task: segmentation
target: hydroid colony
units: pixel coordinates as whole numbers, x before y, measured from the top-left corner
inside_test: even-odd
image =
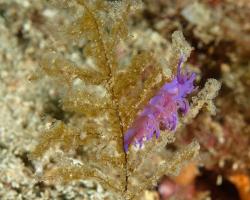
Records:
[[[63,28],[65,39],[71,42],[80,42],[83,38],[87,41],[84,50],[84,55],[93,63],[95,67],[83,66],[78,66],[70,60],[65,59],[62,55],[55,53],[44,57],[41,62],[41,68],[49,76],[64,83],[65,93],[62,98],[63,110],[75,113],[78,123],[71,120],[67,123],[56,121],[50,129],[41,134],[38,144],[31,155],[31,159],[39,159],[45,156],[55,157],[56,164],[45,172],[41,179],[45,181],[56,181],[65,182],[82,179],[92,179],[96,180],[120,199],[140,199],[142,191],[155,185],[161,176],[165,174],[170,175],[176,174],[182,165],[196,157],[199,149],[199,144],[195,141],[170,155],[165,148],[168,143],[174,142],[174,131],[196,116],[201,108],[206,105],[208,109],[214,109],[212,101],[221,85],[215,80],[209,80],[205,86],[191,102],[190,107],[186,96],[193,91],[195,75],[184,71],[180,67],[190,55],[191,48],[185,40],[181,32],[175,32],[172,37],[172,44],[168,59],[163,67],[158,60],[157,56],[145,51],[139,52],[131,58],[128,64],[122,65],[117,56],[117,47],[121,41],[128,41],[128,28],[127,23],[130,11],[140,3],[134,0],[114,1],[90,0],[63,1],[67,9],[80,9],[84,10],[68,26]],[[174,71],[172,77],[167,76],[164,72],[164,67]],[[182,118],[182,113],[187,114],[178,122],[178,114]],[[146,72],[150,72],[146,78],[142,75]],[[48,155],[49,148],[53,153],[52,155]],[[139,148],[130,144],[139,144]],[[151,140],[144,142],[145,138]]]

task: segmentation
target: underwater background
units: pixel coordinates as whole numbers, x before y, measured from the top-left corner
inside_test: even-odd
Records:
[[[136,12],[132,12],[128,17],[128,38],[126,43],[120,42],[116,51],[120,65],[126,64],[132,56],[145,50],[150,51],[161,65],[167,65],[165,74],[171,82],[176,66],[170,66],[170,59],[175,59],[174,64],[179,60],[179,52],[174,52],[176,57],[172,57],[172,45],[175,31],[181,31],[184,37],[178,36],[183,44],[184,51],[191,52],[185,64],[189,70],[196,73],[196,90],[200,91],[209,79],[215,79],[222,84],[217,96],[213,96],[215,105],[214,109],[201,109],[197,116],[175,132],[175,141],[166,146],[167,156],[171,156],[176,152],[189,144],[194,140],[200,145],[193,152],[199,151],[195,159],[190,159],[181,166],[178,174],[167,173],[159,178],[156,184],[145,189],[137,199],[152,200],[166,200],[170,199],[185,200],[250,200],[250,44],[250,0],[242,0],[144,0]],[[58,27],[70,24],[72,19],[67,17],[76,14],[74,10],[68,10],[67,0],[61,2],[36,0],[0,0],[0,179],[0,199],[7,200],[27,199],[31,200],[60,199],[68,200],[93,199],[116,199],[110,191],[97,181],[79,180],[65,184],[60,181],[53,183],[43,181],[42,176],[51,176],[55,162],[67,166],[67,161],[60,160],[60,153],[55,155],[59,160],[45,156],[39,160],[30,159],[30,155],[38,143],[40,133],[54,124],[55,120],[78,125],[82,123],[79,116],[74,115],[62,106],[62,96],[66,93],[60,81],[49,78],[41,70],[41,60],[45,54],[52,54],[56,51],[78,64],[87,64],[93,67],[93,62],[87,56],[83,56],[87,44],[86,40],[76,43],[70,38],[65,36]],[[140,76],[142,80],[149,78],[153,72],[148,69]],[[68,152],[73,158],[84,154],[77,148],[76,152]],[[159,156],[155,156],[150,159],[151,164],[158,165]],[[139,185],[144,183],[137,182],[134,184]],[[191,96],[186,99],[191,102]],[[149,56],[144,59],[150,61]],[[133,90],[126,92],[133,94]],[[189,43],[191,50],[185,42]]]

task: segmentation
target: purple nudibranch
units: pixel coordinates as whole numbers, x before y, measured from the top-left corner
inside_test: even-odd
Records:
[[[181,68],[184,61],[184,57],[182,54],[178,63],[177,70],[177,74],[174,79],[170,82],[163,85],[161,89],[157,92],[155,96],[151,98],[148,104],[144,108],[141,112],[139,112],[135,120],[132,125],[127,131],[124,136],[124,151],[127,152],[130,145],[133,144],[136,146],[142,147],[144,140],[150,140],[155,134],[157,139],[160,135],[160,129],[163,130],[175,131],[178,123],[178,111],[184,115],[188,112],[189,108],[189,103],[186,97],[189,94],[195,89],[194,85],[194,81],[196,77],[196,73],[182,72]]]

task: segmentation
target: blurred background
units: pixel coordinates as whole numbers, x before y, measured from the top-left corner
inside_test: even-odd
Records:
[[[131,39],[126,45],[121,47],[121,54],[132,49],[147,49],[157,54],[163,61],[167,54],[167,48],[171,41],[171,34],[176,30],[181,30],[187,40],[194,49],[188,61],[188,65],[198,74],[197,85],[201,88],[208,78],[215,78],[223,84],[216,101],[217,113],[212,115],[202,111],[195,120],[184,129],[176,134],[178,140],[172,145],[167,147],[170,151],[174,151],[194,138],[198,140],[201,146],[199,159],[186,165],[177,177],[163,177],[156,188],[146,191],[143,198],[147,200],[166,200],[170,199],[185,200],[250,200],[250,64],[250,0],[144,0],[143,5],[139,12],[132,14],[129,23]],[[30,162],[27,156],[36,143],[37,135],[51,119],[61,119],[65,116],[60,106],[58,91],[61,89],[54,86],[48,78],[39,76],[39,59],[50,47],[51,43],[56,44],[53,33],[53,27],[67,22],[67,10],[63,12],[46,1],[32,0],[0,0],[0,176],[0,199],[6,200],[27,199],[109,199],[110,194],[97,183],[82,181],[76,182],[66,185],[52,185],[37,181],[34,176],[35,169],[39,171],[39,163]],[[79,63],[86,61],[81,60],[84,44],[77,44],[57,45],[56,50],[62,52],[73,60]]]

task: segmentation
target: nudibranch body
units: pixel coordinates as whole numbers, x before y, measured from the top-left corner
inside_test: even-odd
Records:
[[[144,108],[141,112],[139,112],[135,120],[132,125],[127,131],[124,136],[124,149],[126,153],[130,145],[133,144],[137,146],[137,144],[140,148],[145,140],[149,140],[155,135],[157,139],[160,134],[160,130],[167,130],[172,131],[176,130],[178,122],[178,112],[179,112],[185,115],[189,109],[189,103],[186,98],[194,89],[194,81],[196,77],[196,73],[190,73],[186,71],[182,72],[181,68],[185,58],[181,55],[177,68],[177,74],[171,82],[164,84],[154,97],[151,98],[149,102]]]

